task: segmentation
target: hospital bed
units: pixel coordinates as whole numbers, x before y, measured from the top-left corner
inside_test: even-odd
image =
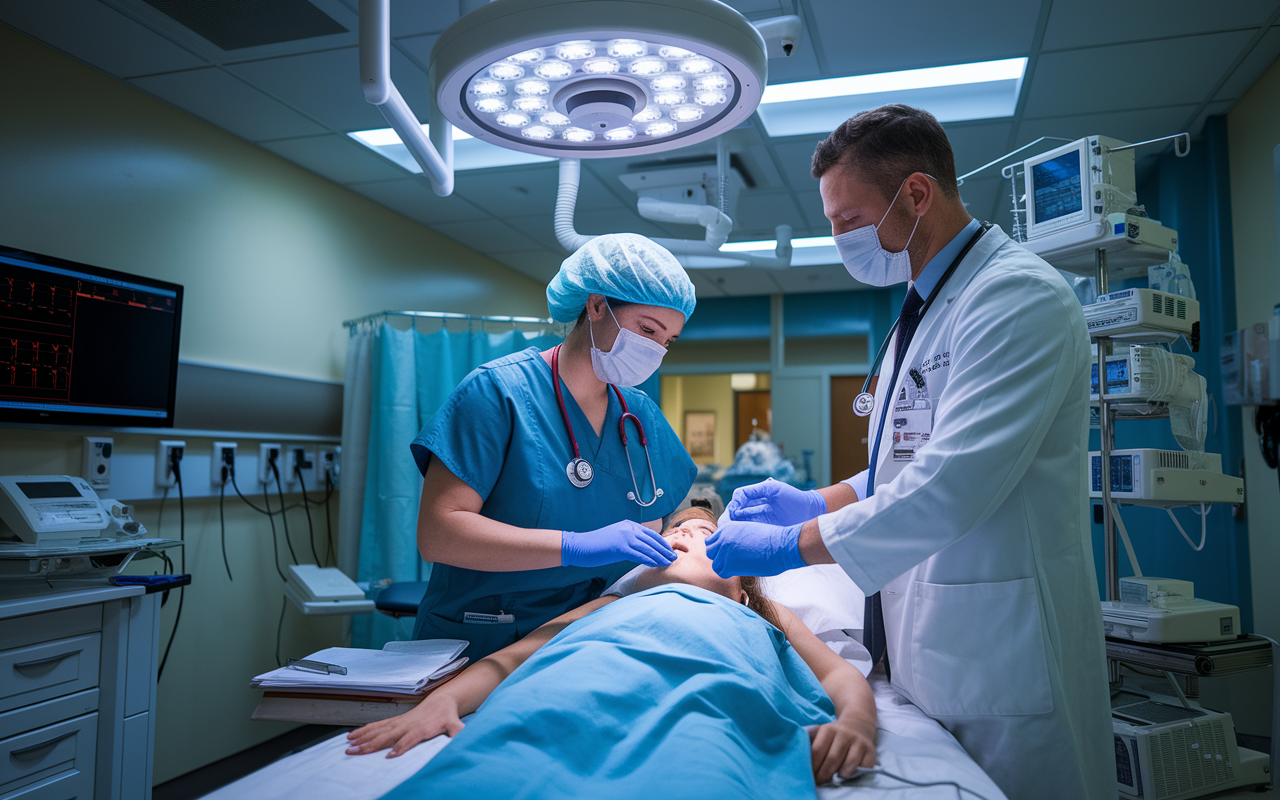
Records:
[[[765,587],[770,597],[792,609],[842,656],[868,676],[876,700],[878,767],[884,773],[868,773],[840,785],[818,787],[819,800],[878,798],[925,800],[958,798],[1007,799],[948,731],[894,691],[881,667],[869,672],[869,657],[851,635],[861,628],[862,594],[837,567],[809,567],[770,580]],[[375,800],[416,773],[452,740],[444,735],[423,743],[398,758],[388,760],[381,755],[347,756],[344,732],[284,758],[206,796],[205,800],[237,800],[247,797],[269,800],[300,798],[311,800]]]

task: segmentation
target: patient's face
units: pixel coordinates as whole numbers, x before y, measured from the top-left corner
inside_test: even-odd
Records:
[[[692,518],[675,524],[664,532],[663,536],[675,552],[678,559],[668,567],[649,569],[637,578],[634,588],[638,591],[669,583],[684,583],[710,590],[736,601],[740,601],[742,592],[740,580],[736,577],[725,579],[716,574],[706,552],[706,538],[713,534],[717,527],[715,523],[701,518]]]

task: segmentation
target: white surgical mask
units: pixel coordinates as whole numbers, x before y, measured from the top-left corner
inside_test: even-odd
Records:
[[[595,346],[593,328],[589,320],[592,343],[591,356],[594,373],[603,382],[619,386],[636,386],[648,379],[659,367],[667,349],[653,340],[620,327],[610,307],[609,313],[620,329],[611,350],[605,353]]]
[[[872,286],[884,287],[908,281],[912,275],[908,247],[919,222],[919,216],[906,244],[900,252],[895,253],[884,250],[878,235],[878,227],[882,225],[905,183],[905,178],[879,225],[869,225],[835,236],[834,241],[843,263],[850,275],[860,282]]]

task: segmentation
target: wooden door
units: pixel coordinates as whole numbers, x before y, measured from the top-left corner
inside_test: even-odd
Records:
[[[853,402],[862,389],[866,376],[833,376],[830,380],[831,482],[841,481],[867,468],[869,463],[867,444],[870,417],[858,417],[853,410]]]
[[[767,433],[771,433],[771,390],[759,390],[757,391],[743,391],[735,392],[735,421],[736,435],[734,453],[746,442],[755,428]]]

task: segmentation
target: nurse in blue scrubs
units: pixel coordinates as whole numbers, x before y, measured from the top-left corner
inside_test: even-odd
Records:
[[[415,639],[450,638],[471,641],[467,654],[473,662],[521,638],[551,619],[592,599],[637,564],[666,567],[676,557],[660,534],[662,518],[676,509],[692,485],[697,468],[654,402],[635,387],[652,375],[695,307],[694,287],[680,264],[668,251],[638,234],[613,234],[594,238],[566,260],[546,291],[552,318],[576,324],[562,345],[545,352],[532,348],[478,367],[459,385],[410,448],[425,477],[418,524],[419,553],[435,565],[416,619]]]

